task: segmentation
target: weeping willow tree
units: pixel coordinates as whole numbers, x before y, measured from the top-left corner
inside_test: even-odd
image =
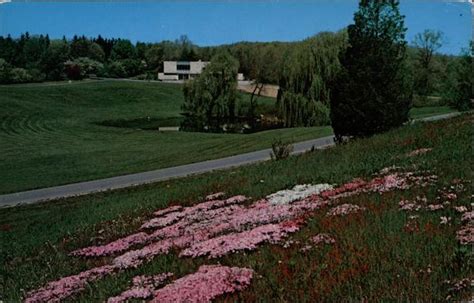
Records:
[[[280,87],[277,102],[279,113],[286,127],[327,125],[330,121],[329,116],[330,91],[329,84],[334,78],[340,69],[339,54],[346,46],[346,32],[340,32],[338,33],[322,33],[314,37],[308,39],[293,48],[286,53],[280,81]]]
[[[235,110],[237,98],[237,77],[239,62],[227,52],[221,52],[213,57],[210,63],[198,77],[186,83],[183,89],[185,100],[182,108],[185,118],[181,126],[182,130],[195,131],[212,131],[216,132],[221,130],[223,125],[227,123],[233,123],[235,119]]]

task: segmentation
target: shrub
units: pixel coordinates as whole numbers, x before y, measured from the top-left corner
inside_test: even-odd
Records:
[[[10,82],[13,83],[24,83],[31,82],[32,78],[32,77],[28,72],[26,69],[20,68],[12,68],[10,72]]]
[[[79,65],[70,61],[68,61],[67,63],[66,61],[64,71],[68,79],[75,80],[80,80],[83,78],[81,68]]]
[[[272,151],[270,155],[272,160],[280,160],[288,158],[293,150],[293,146],[292,144],[288,142],[284,142],[280,139],[276,140],[272,143]]]
[[[10,77],[11,67],[9,63],[5,60],[2,58],[0,58],[0,83],[9,83],[10,81]]]
[[[76,59],[72,61],[66,61],[64,64],[65,68],[65,72],[68,78],[74,80],[79,80],[84,78],[89,75],[94,74],[94,75],[100,73],[103,68],[103,64],[99,62],[86,57],[82,57]]]
[[[107,67],[107,75],[113,78],[123,78],[127,76],[127,72],[124,66],[121,62],[117,61],[112,61]]]
[[[38,69],[29,69],[28,72],[30,74],[31,78],[30,82],[41,82],[45,80],[47,76]]]
[[[126,59],[120,61],[125,71],[125,77],[135,76],[143,72],[144,71],[144,67],[143,63],[139,60],[131,59]]]

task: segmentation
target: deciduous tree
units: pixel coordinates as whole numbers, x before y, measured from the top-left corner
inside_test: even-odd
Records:
[[[222,52],[213,57],[210,63],[205,69],[202,74],[195,79],[188,82],[183,89],[185,100],[182,108],[184,112],[185,119],[182,125],[183,129],[199,131],[221,131],[224,124],[235,122],[235,108],[237,97],[237,83],[238,61],[226,52]]]

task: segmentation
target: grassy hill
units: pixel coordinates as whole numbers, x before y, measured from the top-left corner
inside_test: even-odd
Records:
[[[10,192],[75,182],[149,170],[212,159],[269,147],[275,137],[297,141],[328,135],[331,131],[329,127],[300,129],[284,129],[248,135],[230,134],[215,134],[172,132],[161,132],[137,129],[133,124],[133,120],[145,121],[149,118],[159,126],[179,125],[180,107],[183,101],[181,86],[172,84],[105,81],[67,85],[37,85],[1,86],[0,140],[2,152],[0,154],[0,193]],[[130,127],[113,127],[101,125],[105,122],[128,122]],[[273,103],[273,99],[261,98],[260,103],[269,105]],[[248,95],[242,94],[242,102],[246,102]]]
[[[471,299],[472,251],[469,245],[462,245],[456,238],[456,232],[470,223],[462,222],[459,208],[470,209],[472,177],[472,114],[448,120],[410,125],[367,139],[357,140],[341,146],[309,153],[282,161],[275,161],[133,188],[34,205],[0,210],[0,243],[8,243],[2,251],[2,272],[5,276],[2,299],[7,302],[20,301],[28,290],[39,288],[51,281],[111,262],[112,258],[81,258],[68,255],[73,250],[91,245],[105,244],[138,231],[142,223],[153,217],[153,212],[171,205],[191,206],[202,201],[207,194],[224,190],[229,196],[239,194],[251,197],[249,204],[278,190],[308,183],[327,183],[339,186],[356,178],[371,179],[384,168],[430,178],[430,183],[416,182],[410,187],[397,186],[388,191],[370,191],[342,197],[303,216],[305,222],[297,233],[291,235],[289,245],[263,244],[255,250],[233,252],[217,259],[178,257],[179,249],[155,256],[137,268],[129,268],[90,283],[70,300],[77,302],[102,302],[128,288],[134,276],[173,272],[175,280],[193,272],[202,264],[217,264],[250,268],[256,272],[248,289],[221,298],[221,302],[238,301],[306,302],[365,301],[463,301]],[[364,212],[328,218],[329,208],[346,203],[363,207]],[[311,238],[320,233],[327,233],[336,239],[334,243],[306,248]],[[406,200],[418,203],[420,210],[402,210],[399,203]],[[132,249],[139,249],[143,245],[135,245]]]
[[[172,132],[158,132],[151,129],[161,126],[179,125],[180,118],[180,107],[183,101],[181,86],[173,84],[109,81],[96,82],[0,86],[1,103],[0,124],[0,193],[5,193],[114,176],[201,161],[270,147],[272,141],[276,138],[292,141],[301,141],[331,134],[331,127],[280,129],[247,135],[233,134],[215,134]],[[260,97],[259,102],[264,109],[274,106],[274,99]],[[418,113],[426,115],[450,110],[446,108],[427,108]],[[241,93],[241,103],[248,102],[249,95]]]

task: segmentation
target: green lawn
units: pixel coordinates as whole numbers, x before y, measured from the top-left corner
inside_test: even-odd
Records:
[[[253,252],[235,253],[216,260],[179,258],[174,251],[168,255],[158,256],[139,268],[127,270],[88,285],[81,294],[72,298],[73,302],[101,302],[127,288],[133,276],[141,274],[153,274],[170,271],[178,278],[194,271],[201,264],[221,264],[231,266],[250,267],[256,272],[249,289],[221,299],[222,301],[303,302],[370,301],[412,301],[439,302],[448,299],[456,301],[470,300],[470,288],[455,292],[445,281],[457,281],[464,278],[472,278],[472,250],[459,244],[454,237],[461,224],[460,215],[452,207],[462,205],[470,209],[470,190],[458,192],[456,199],[443,209],[432,212],[425,210],[410,213],[399,210],[398,201],[426,195],[429,203],[438,203],[435,199],[441,189],[460,183],[468,190],[472,183],[472,114],[448,120],[410,125],[367,139],[357,140],[345,145],[309,153],[282,161],[271,162],[128,189],[9,209],[0,209],[0,241],[4,244],[1,251],[3,282],[1,300],[8,302],[19,302],[26,291],[40,287],[47,282],[106,263],[111,259],[86,260],[66,255],[72,250],[93,244],[104,243],[135,231],[156,210],[175,204],[189,205],[200,201],[207,193],[225,191],[230,195],[243,194],[256,199],[281,189],[304,183],[320,183],[341,184],[357,177],[369,179],[382,168],[394,165],[416,172],[429,171],[439,177],[433,185],[384,193],[366,193],[343,199],[338,203],[351,203],[366,207],[366,211],[361,215],[329,219],[325,216],[327,208],[316,211],[309,217],[308,222],[292,239],[303,241],[311,236],[321,232],[333,234],[338,242],[333,246],[323,247],[302,253],[298,244],[285,249],[277,245],[265,245]],[[411,233],[405,229],[410,215],[418,215],[418,229]],[[407,153],[420,148],[433,148],[427,154],[407,158]],[[442,216],[452,218],[448,225],[439,224]]]
[[[410,113],[412,119],[418,119],[428,117],[435,115],[439,115],[446,114],[454,112],[456,112],[457,111],[447,106],[439,106],[437,107],[418,107],[412,108],[411,112]]]
[[[0,86],[1,104],[0,123],[0,193],[6,193],[96,179],[168,167],[232,155],[270,147],[272,141],[276,138],[294,142],[331,135],[331,127],[298,128],[274,130],[248,135],[162,132],[136,129],[135,124],[150,120],[151,125],[166,126],[178,125],[180,117],[180,107],[183,101],[181,85],[171,84],[106,81],[66,84],[68,83]],[[448,108],[414,109],[415,117],[447,112]],[[268,110],[275,103],[271,98],[259,98],[260,111]],[[241,103],[248,102],[249,95],[241,94]],[[129,127],[112,127],[103,125],[118,123]]]
[[[299,141],[328,135],[332,132],[329,127],[286,129],[268,131],[249,135],[172,132],[161,132],[128,128],[111,127],[100,125],[103,121],[131,120],[144,118],[159,119],[176,125],[183,99],[181,86],[174,84],[141,83],[131,82],[95,82],[83,84],[50,86],[1,86],[0,90],[2,111],[1,113],[0,138],[2,149],[0,156],[0,193],[4,193],[95,179],[167,167],[217,158],[270,147],[272,140],[280,137],[286,140]],[[262,97],[259,102],[268,106],[274,100]],[[248,95],[242,94],[242,102],[248,101]]]

